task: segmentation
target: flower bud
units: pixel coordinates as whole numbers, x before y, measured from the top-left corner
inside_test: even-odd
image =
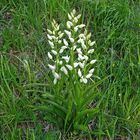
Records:
[[[88,52],[88,54],[92,54],[94,51],[94,49],[90,49]]]
[[[82,70],[78,69],[78,76],[81,77],[82,75],[81,71]]]
[[[55,50],[51,50],[51,52],[55,55],[57,55],[57,52]]]
[[[66,65],[66,67],[70,70],[72,70],[73,69],[71,65]]]
[[[51,59],[53,58],[51,54],[50,53],[49,51],[48,54],[48,58]]]
[[[48,66],[53,72],[55,70],[55,66],[48,64]]]
[[[91,59],[90,64],[94,64],[96,61],[97,60],[92,60]]]
[[[68,73],[67,69],[63,66],[64,67],[61,67],[60,71],[61,69],[62,73],[63,71],[66,76]]]
[[[63,39],[63,42],[65,46],[68,46],[68,42],[65,40],[67,39]]]
[[[93,73],[95,69],[93,67],[89,72],[91,75]]]

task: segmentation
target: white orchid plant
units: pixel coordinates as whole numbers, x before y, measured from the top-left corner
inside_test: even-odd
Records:
[[[79,20],[81,16],[80,14],[76,16],[76,11],[75,9],[70,13],[68,15],[68,19],[69,19],[66,23],[66,27],[67,28],[62,31],[60,25],[54,19],[52,22],[52,30],[48,29],[47,30],[48,34],[47,35],[48,39],[48,43],[51,49],[48,53],[49,64],[48,65],[49,68],[52,72],[54,78],[53,83],[56,84],[61,80],[62,76],[64,76],[73,78],[73,81],[75,81],[75,77],[80,82],[86,84],[88,83],[89,79],[91,79],[93,75],[94,71],[94,66],[93,66],[96,61],[96,59],[91,59],[91,55],[92,57],[94,52],[94,47],[95,41],[91,41],[91,33],[88,33],[87,29],[85,24],[79,24]]]

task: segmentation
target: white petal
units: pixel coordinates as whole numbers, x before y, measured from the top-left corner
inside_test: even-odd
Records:
[[[86,75],[87,80],[88,79],[93,75],[90,73]]]
[[[68,63],[70,59],[71,58],[67,56],[63,56],[62,59],[63,59]]]
[[[79,65],[78,64],[76,61],[74,64],[74,68],[75,68]]]
[[[61,44],[62,42],[62,40],[58,40],[58,43]]]
[[[78,76],[81,77],[82,75],[81,71],[82,70],[78,69]]]
[[[76,26],[75,28],[74,26],[74,31],[77,32],[78,30],[78,26]]]
[[[73,25],[71,21],[67,21],[66,25],[68,29],[70,29],[72,25]]]
[[[55,72],[53,73],[55,78],[58,79],[60,78],[59,74]]]
[[[78,54],[79,61],[80,60],[86,59],[80,54]]]
[[[68,19],[71,20],[72,20],[72,18],[70,14],[68,12]]]
[[[65,40],[67,39],[63,39],[63,42],[65,46],[68,46],[68,42]]]
[[[84,68],[84,64],[80,62],[78,63],[81,68],[83,69]]]
[[[76,16],[74,19],[75,24],[76,23],[78,22],[78,18]]]
[[[67,34],[68,37],[71,37],[71,32],[66,30],[63,31]]]
[[[51,59],[53,58],[51,54],[50,53],[49,51],[48,54],[48,58]]]
[[[86,49],[87,48],[85,44],[86,43],[83,43],[81,44],[83,49]]]
[[[90,64],[94,64],[96,61],[97,60],[92,60],[91,59]]]
[[[63,53],[64,49],[62,47],[59,52],[60,54]]]
[[[91,34],[90,32],[87,36],[87,39],[90,39],[91,35]]]
[[[63,71],[66,76],[68,73],[67,69],[63,66],[64,67],[61,67],[60,71],[61,69],[62,73]]]
[[[73,14],[74,16],[76,14],[76,10],[74,8],[72,12]]]
[[[76,49],[77,53],[82,55],[82,53],[81,48],[78,48]]]
[[[53,33],[51,30],[47,29],[48,33],[51,34]]]
[[[64,34],[65,33],[61,33],[59,36],[59,38],[62,38]]]
[[[92,54],[94,51],[94,49],[90,49],[88,52],[88,54]]]
[[[80,38],[81,38],[85,39],[85,35],[84,34],[80,34],[79,37]]]
[[[48,39],[51,40],[52,40],[52,38],[48,33],[47,35]]]
[[[77,46],[75,45],[71,48],[74,50],[75,50]]]
[[[71,65],[66,65],[66,67],[70,70],[72,70],[73,69]]]
[[[48,66],[53,72],[55,70],[55,66],[48,64]]]
[[[84,55],[84,58],[87,62],[89,58],[88,57],[88,56]]]
[[[55,50],[51,50],[51,52],[55,55],[57,55],[57,52]]]
[[[63,63],[63,61],[59,61],[59,64],[62,65]]]
[[[72,38],[68,38],[71,40],[69,41],[73,43],[74,41],[74,39]]]
[[[50,46],[53,48],[54,46],[53,42],[49,41],[48,41]]]
[[[93,67],[89,72],[91,75],[93,73],[95,69]]]
[[[82,24],[77,26],[80,28],[86,27],[85,26],[85,24]]]
[[[55,77],[53,82],[55,86],[57,82],[57,79]]]
[[[77,17],[78,20],[81,16],[81,15],[80,13]]]
[[[87,83],[87,79],[85,78],[83,78],[83,83],[87,84],[85,83]]]
[[[94,41],[89,44],[91,46],[93,46],[95,43],[95,41]]]

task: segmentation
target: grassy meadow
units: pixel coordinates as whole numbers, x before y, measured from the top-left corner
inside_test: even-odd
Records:
[[[0,140],[82,140],[140,140],[140,0],[1,0],[0,3]],[[97,61],[94,66],[95,70],[92,83],[92,81],[85,85],[78,85],[76,91],[73,84],[69,80],[64,84],[62,83],[57,86],[53,85],[48,68],[48,58],[47,54],[50,49],[47,36],[47,29],[51,29],[51,23],[54,18],[62,27],[66,27],[67,15],[74,9],[76,9],[76,13],[81,15],[81,23],[86,24],[88,31],[91,32],[91,39],[97,43],[94,45],[95,51],[91,57],[95,58]],[[73,90],[77,95],[73,96]],[[65,86],[64,90],[62,85]]]

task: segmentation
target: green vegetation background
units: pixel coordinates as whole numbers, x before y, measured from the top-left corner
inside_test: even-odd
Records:
[[[54,17],[59,22],[60,22],[65,26],[68,11],[69,13],[74,7],[77,11],[77,12],[82,14],[82,21],[87,24],[89,29],[92,33],[93,37],[97,44],[96,51],[96,56],[98,59],[96,66],[96,74],[102,79],[103,77],[111,75],[111,77],[102,83],[95,91],[100,94],[100,96],[97,103],[100,109],[100,113],[96,116],[96,120],[93,125],[94,129],[92,130],[95,132],[93,138],[101,140],[105,138],[112,140],[121,138],[139,140],[140,138],[140,25],[140,0],[1,0],[0,3],[0,139],[5,140],[18,140],[22,139],[33,140],[67,139],[61,135],[61,130],[56,130],[46,122],[40,112],[33,111],[30,106],[38,103],[37,101],[41,94],[36,91],[39,90],[46,91],[46,87],[40,85],[46,82],[45,68],[46,64],[48,45],[47,47],[46,29]],[[25,60],[29,61],[30,69],[29,73],[26,72],[23,64],[20,60]],[[71,134],[68,139],[78,139],[79,136],[75,136],[75,134]],[[31,88],[36,90],[33,95],[30,91]],[[85,136],[81,133],[81,137]],[[32,83],[39,83],[37,84],[30,84]]]

